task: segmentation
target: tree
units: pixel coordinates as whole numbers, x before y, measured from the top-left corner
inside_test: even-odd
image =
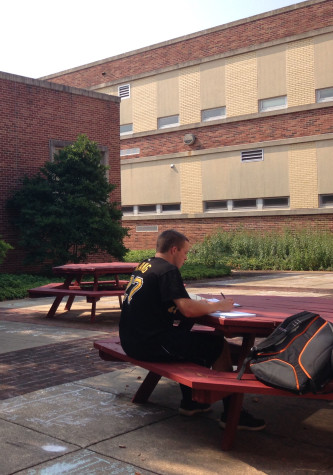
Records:
[[[69,262],[78,263],[86,260],[89,254],[104,250],[120,260],[127,250],[123,244],[123,239],[127,234],[127,229],[121,226],[121,211],[117,203],[110,201],[110,194],[116,187],[109,183],[106,176],[107,167],[101,163],[102,156],[96,143],[91,141],[84,135],[80,135],[75,143],[59,151],[54,157],[54,161],[46,163],[34,177],[24,177],[22,185],[15,193],[8,202],[15,224],[19,230],[19,244],[26,250],[26,263],[49,261],[52,266]]]

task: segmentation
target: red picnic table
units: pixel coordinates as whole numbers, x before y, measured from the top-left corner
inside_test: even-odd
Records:
[[[49,318],[54,316],[63,298],[69,296],[65,308],[69,311],[76,296],[82,296],[86,297],[87,302],[92,303],[91,314],[91,322],[95,320],[96,303],[101,297],[110,296],[118,296],[120,308],[122,304],[121,298],[124,294],[128,281],[118,279],[121,274],[130,275],[137,266],[137,263],[119,262],[112,262],[108,263],[67,264],[53,268],[53,274],[60,276],[65,277],[64,282],[49,284],[28,290],[30,297],[43,296],[55,296],[55,299],[47,315]],[[108,280],[101,280],[101,276],[111,276]],[[83,277],[93,277],[93,280],[84,281]]]
[[[234,309],[246,313],[253,313],[257,315],[249,317],[226,318],[207,315],[197,320],[197,323],[211,327],[217,331],[221,331],[226,338],[242,337],[242,350],[240,355],[240,359],[245,357],[254,343],[256,337],[266,337],[287,317],[305,310],[318,314],[333,324],[333,299],[318,297],[281,296],[231,295],[235,302],[242,306]],[[205,298],[220,297],[206,294],[200,294],[200,296]]]
[[[327,385],[323,393],[308,393],[301,395],[268,386],[258,381],[252,373],[246,372],[241,380],[237,379],[237,372],[219,372],[188,362],[151,362],[135,360],[124,353],[117,337],[111,337],[104,340],[93,342],[102,359],[126,361],[146,369],[148,373],[137,390],[132,400],[136,403],[146,403],[162,376],[192,388],[192,398],[202,403],[213,403],[228,395],[231,399],[226,426],[222,438],[222,450],[228,450],[232,447],[237,430],[237,426],[245,394],[260,394],[268,396],[286,396],[307,399],[333,400],[333,381]],[[305,310],[319,314],[333,324],[333,300],[317,297],[297,297],[232,295],[234,301],[242,305],[236,311],[255,314],[255,316],[225,318],[208,315],[195,319],[195,332],[201,329],[221,332],[227,338],[242,337],[242,350],[237,364],[241,365],[244,358],[254,343],[256,337],[264,337],[268,335],[287,317]],[[212,298],[214,295],[200,294],[201,297]]]

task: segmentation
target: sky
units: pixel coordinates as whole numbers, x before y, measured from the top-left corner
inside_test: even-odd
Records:
[[[122,2],[118,0],[1,0],[1,17],[0,40],[2,45],[0,56],[0,71],[32,78],[38,78],[151,45],[248,17],[301,2],[288,0],[169,0],[165,1],[155,0],[127,0]]]

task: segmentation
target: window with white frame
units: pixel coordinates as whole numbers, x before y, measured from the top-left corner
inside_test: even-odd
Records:
[[[285,197],[273,197],[241,199],[220,200],[210,201],[204,201],[203,204],[205,213],[222,212],[230,212],[236,210],[242,210],[253,209],[262,210],[270,208],[281,209],[289,207],[289,196]],[[333,206],[333,195],[326,195],[332,198],[327,198],[327,202],[332,203],[324,206]]]
[[[161,212],[164,213],[169,213],[180,212],[181,209],[180,204],[181,203],[175,203],[171,204],[162,204],[161,207]]]
[[[158,129],[162,129],[171,127],[178,126],[179,124],[179,115],[172,115],[174,116],[170,116],[158,118],[157,125],[158,125]]]
[[[134,207],[132,206],[123,206],[122,205],[121,210],[124,216],[125,215],[129,215],[134,214]]]
[[[119,85],[118,88],[118,95],[121,99],[130,98],[130,84],[125,84],[123,85]]]
[[[233,200],[233,209],[244,208],[256,208],[257,206],[257,200],[255,199],[235,199],[237,200]]]
[[[139,205],[138,208],[138,213],[141,214],[153,214],[157,212],[155,203],[154,205]]]
[[[319,195],[319,203],[320,207],[333,207],[333,194],[321,194],[323,195]]]
[[[276,97],[264,99],[259,100],[259,112],[263,112],[275,110],[282,109],[287,107],[287,96],[278,96],[280,97]]]
[[[324,102],[333,101],[333,87],[328,87],[330,88],[325,88],[316,90],[316,98],[317,102]]]
[[[241,161],[244,162],[262,161],[264,158],[264,154],[263,149],[255,149],[251,150],[241,151]]]
[[[227,200],[217,200],[213,201],[208,201],[204,202],[204,211],[207,212],[215,212],[227,210]]]
[[[272,197],[268,198],[263,198],[263,208],[282,208],[289,207],[289,197]]]
[[[220,107],[216,108],[208,109],[201,111],[201,118],[203,122],[225,118],[226,116],[226,107]]]
[[[120,125],[120,135],[124,135],[131,134],[133,131],[133,125],[131,122],[130,124],[126,124]]]

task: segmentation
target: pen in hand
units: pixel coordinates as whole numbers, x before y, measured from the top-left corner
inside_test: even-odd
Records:
[[[225,297],[223,293],[221,291],[220,293],[223,298],[224,300],[225,298]]]

